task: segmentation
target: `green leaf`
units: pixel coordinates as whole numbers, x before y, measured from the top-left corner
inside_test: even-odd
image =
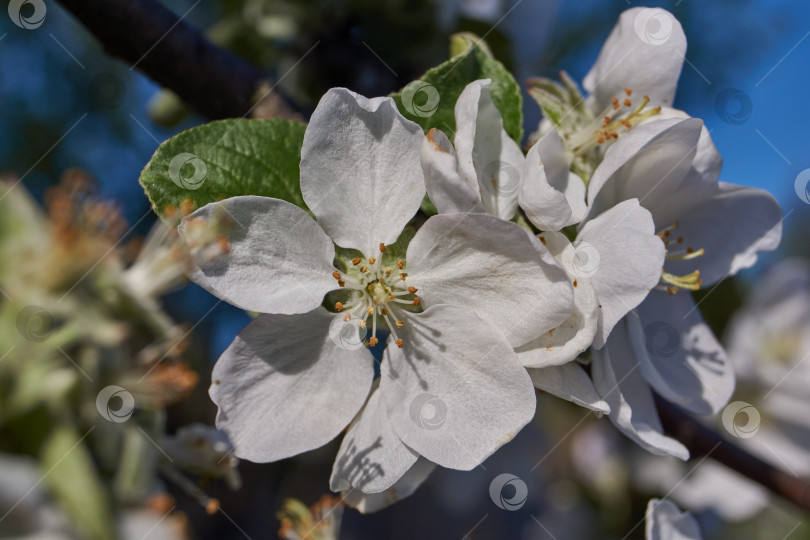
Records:
[[[156,212],[165,218],[169,208],[178,208],[190,199],[193,210],[214,201],[241,195],[256,195],[279,198],[305,208],[299,182],[300,151],[306,126],[299,122],[280,119],[259,120],[229,119],[209,123],[183,132],[161,144],[141,174],[140,181]]]
[[[515,79],[499,61],[494,58],[484,42],[472,34],[455,34],[451,40],[451,59],[429,70],[419,78],[392,96],[402,114],[422,126],[425,132],[435,127],[446,133],[451,139],[455,131],[455,121],[454,110],[457,99],[466,86],[473,81],[488,78],[492,80],[490,90],[493,101],[503,117],[505,131],[519,144],[522,137],[522,99],[519,86]]]
[[[72,426],[63,424],[55,427],[52,433],[44,443],[41,456],[41,462],[47,484],[72,521],[85,537],[95,540],[107,540],[117,537],[108,496],[92,462],[90,455],[84,443],[84,437],[80,437]]]

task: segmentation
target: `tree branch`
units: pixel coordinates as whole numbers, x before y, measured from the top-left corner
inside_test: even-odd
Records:
[[[810,513],[810,480],[795,477],[764,461],[731,442],[722,438],[719,434],[697,422],[693,417],[656,395],[656,404],[665,432],[684,444],[689,450],[692,457],[709,456],[716,461],[756,482],[805,511]]]
[[[260,88],[270,88],[271,84],[265,73],[233,54],[211,43],[197,30],[186,23],[156,0],[57,0],[71,13],[98,39],[108,54],[124,61],[141,71],[159,84],[173,91],[194,110],[210,119],[246,116],[252,110]],[[262,108],[273,115],[287,118],[300,117],[293,102],[275,90],[262,98]]]

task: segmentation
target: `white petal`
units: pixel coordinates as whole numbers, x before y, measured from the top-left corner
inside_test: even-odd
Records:
[[[363,514],[375,512],[409,496],[425,481],[435,468],[435,464],[424,458],[420,457],[412,467],[392,486],[381,493],[365,494],[358,490],[352,490],[342,494],[342,499],[344,503],[356,509]]]
[[[381,389],[392,427],[404,443],[424,457],[444,467],[465,470],[473,469],[513,437],[533,418],[536,400],[531,380],[505,339],[487,323],[465,309],[440,304],[407,318],[405,326],[397,331],[405,346],[400,349],[389,342],[381,369]]]
[[[689,513],[681,512],[675,504],[665,500],[651,499],[647,507],[646,520],[646,540],[702,540],[702,535],[696,520]]]
[[[572,402],[599,413],[610,414],[610,406],[599,396],[591,380],[583,368],[576,362],[570,362],[564,365],[541,368],[532,368],[527,370],[536,388]]]
[[[381,493],[395,484],[416,462],[418,455],[403,444],[391,428],[378,386],[376,381],[367,402],[344,436],[334,464],[330,481],[330,490],[339,491],[358,490],[363,493]]]
[[[422,144],[421,159],[428,195],[440,213],[449,213],[477,211],[484,211],[479,193],[479,188],[476,179],[469,180],[459,173],[457,158],[451,143],[445,134],[434,128],[429,131]]]
[[[578,235],[574,247],[583,255],[579,270],[589,276],[599,302],[600,308],[599,326],[594,341],[594,347],[601,348],[616,323],[630,311],[641,303],[652,288],[659,283],[665,255],[664,243],[656,236],[652,216],[648,211],[640,206],[637,200],[631,199],[617,205],[595,218],[585,223]]]
[[[570,224],[572,217],[572,210],[566,198],[565,193],[569,177],[568,164],[563,143],[556,130],[552,130],[545,135],[528,151],[523,168],[523,177],[519,192],[519,203],[529,220],[540,229],[546,231],[556,231]]]
[[[519,346],[547,331],[558,326],[571,315],[573,307],[573,293],[571,284],[565,272],[552,259],[551,264],[541,259],[526,231],[513,223],[504,221],[488,214],[449,214],[432,216],[416,234],[407,250],[408,284],[417,287],[426,308],[440,303],[472,308],[477,314],[502,332],[513,346]]]
[[[610,104],[610,98],[624,96],[623,88],[627,87],[633,90],[633,96],[648,95],[654,105],[672,105],[686,50],[686,39],[680,24],[672,14],[660,8],[632,8],[623,12],[604,45],[595,63],[583,81],[584,88],[594,96],[599,111]]]
[[[334,246],[331,240],[307,213],[293,204],[277,199],[254,196],[239,196],[206,205],[184,219],[179,228],[180,235],[188,242],[195,242],[194,221],[198,219],[227,224],[220,227],[229,244],[228,252],[213,259],[207,257],[204,250],[191,250],[197,266],[190,274],[190,279],[218,297],[245,310],[267,313],[305,313],[321,305],[324,295],[338,286],[332,275],[333,270]]]
[[[573,286],[574,312],[561,325],[548,331],[530,342],[517,348],[518,359],[526,367],[542,367],[562,365],[573,360],[592,344],[598,325],[598,301],[593,287],[589,278],[577,275],[576,260],[576,251],[564,234],[550,232],[542,235],[549,252],[554,255],[568,274]]]
[[[643,377],[629,340],[626,324],[622,320],[615,328],[603,349],[593,351],[591,366],[592,379],[597,390],[610,407],[610,420],[617,428],[647,451],[657,455],[670,455],[686,461],[689,457],[689,451],[679,442],[665,435],[659,419],[651,391]]]
[[[658,208],[666,206],[670,197],[678,190],[684,178],[691,169],[703,124],[700,120],[674,118],[640,125],[621,137],[606,150],[604,158],[595,171],[588,185],[589,217],[594,216],[626,199],[637,198],[644,207],[650,209],[655,215]]]
[[[705,255],[689,261],[669,261],[666,266],[668,272],[678,275],[685,275],[699,268],[704,288],[755,264],[759,251],[770,251],[776,249],[781,241],[782,227],[782,209],[771,194],[764,190],[725,183],[692,182],[685,183],[677,195],[672,197],[668,208],[656,216],[656,224],[660,226],[678,221],[677,235],[684,239],[683,246],[695,249],[705,249]]]
[[[516,211],[524,157],[517,143],[511,139],[504,129],[501,116],[494,104],[489,93],[490,79],[473,81],[463,90],[456,103],[455,109],[456,129],[454,143],[458,159],[459,172],[469,181],[478,183],[479,191],[484,207],[488,213],[507,220],[511,219]]]
[[[564,193],[567,201],[571,209],[572,215],[567,225],[573,225],[581,222],[587,213],[586,192],[586,185],[577,174],[569,172],[568,181],[564,188]]]
[[[217,426],[229,435],[238,457],[257,462],[275,461],[320,447],[336,437],[351,421],[366,399],[373,380],[373,357],[366,348],[342,348],[330,325],[341,319],[319,308],[309,313],[297,315],[260,315],[242,330],[214,366],[209,394],[218,407]]]
[[[301,188],[306,204],[316,216],[320,225],[339,246],[361,250],[367,257],[376,255],[379,243],[394,243],[403,229],[419,208],[425,193],[424,179],[420,163],[420,152],[423,136],[421,127],[401,116],[392,98],[367,99],[347,89],[330,89],[322,98],[312,116],[305,133],[301,154]]]
[[[734,390],[735,380],[733,367],[723,348],[703,319],[691,296],[686,291],[673,295],[655,291],[638,307],[635,314],[629,314],[627,320],[631,338],[644,377],[661,396],[681,407],[698,414],[711,414],[719,412],[728,402]]]
[[[692,173],[699,179],[710,182],[715,182],[719,176],[722,168],[723,160],[712,140],[709,132],[705,125],[701,129],[701,133],[697,144],[696,153],[692,166]],[[691,118],[688,114],[680,110],[667,107],[663,107],[660,113],[644,121],[644,123],[648,123],[671,118]]]

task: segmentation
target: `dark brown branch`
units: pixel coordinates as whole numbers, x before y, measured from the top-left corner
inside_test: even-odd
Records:
[[[733,443],[723,438],[716,432],[702,425],[684,411],[656,396],[656,403],[665,432],[678,440],[688,448],[693,458],[707,456],[763,486],[805,511],[810,513],[810,479],[797,478],[749,453]]]
[[[202,34],[156,0],[57,0],[71,13],[100,41],[107,53],[135,67],[159,84],[173,91],[194,110],[210,119],[246,116],[252,109],[260,87],[271,88],[266,74],[235,55],[209,42]],[[293,103],[275,90],[262,101],[262,108],[275,116],[288,117],[298,116]]]

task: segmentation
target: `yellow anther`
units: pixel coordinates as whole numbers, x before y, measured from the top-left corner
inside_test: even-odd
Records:
[[[369,270],[367,266],[363,266],[358,270],[362,273],[365,273]]]
[[[395,341],[396,345],[400,348],[403,348],[404,344],[403,340],[402,339],[398,339]]]
[[[378,341],[379,340],[375,337],[371,337],[369,340],[369,345],[372,346],[372,347],[377,345]]]
[[[399,276],[401,280],[406,280],[408,276],[408,274],[406,273],[400,273]]]
[[[401,269],[400,270],[404,269],[404,261],[402,261],[401,259],[397,261],[396,265],[397,269]]]
[[[368,259],[368,263],[371,265],[374,265],[376,263],[376,259],[375,257],[371,257]]]
[[[409,286],[407,290],[408,290],[409,293],[414,294],[419,290],[417,288],[413,286]]]
[[[374,312],[374,308],[370,306],[366,309],[366,312],[370,315],[372,315]]]
[[[342,312],[344,308],[344,306],[342,302],[336,302],[335,307],[336,311],[338,312]]]
[[[361,319],[358,324],[361,328],[366,328],[366,321]]]
[[[386,268],[384,271],[386,277],[391,275],[392,273],[392,269],[390,268]]]
[[[421,301],[419,297],[415,297],[412,303],[415,307],[416,306],[420,305]]]
[[[700,271],[698,270],[684,276],[677,276],[667,272],[662,272],[661,282],[662,281],[669,284],[677,288],[681,288],[695,291],[700,289],[702,282],[700,279]]]
[[[402,328],[405,324],[405,322],[401,320],[397,320],[395,323],[398,328]]]

